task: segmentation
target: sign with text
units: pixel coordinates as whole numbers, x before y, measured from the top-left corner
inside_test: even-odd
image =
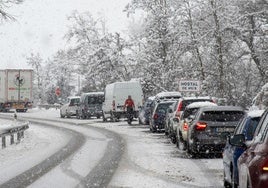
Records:
[[[179,91],[195,92],[199,92],[201,89],[200,81],[196,80],[181,80],[179,83]]]

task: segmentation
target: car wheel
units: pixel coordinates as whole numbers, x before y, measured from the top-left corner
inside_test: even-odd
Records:
[[[224,183],[224,187],[227,188],[232,188],[231,184],[230,183],[226,181],[226,175],[224,171],[224,178],[223,176],[224,180],[223,178]]]
[[[86,116],[82,110],[82,114],[81,117],[82,119],[86,119]]]
[[[184,150],[185,152],[186,148],[186,142],[184,141],[183,140],[180,135],[179,135],[177,139],[177,146],[180,150]]]
[[[231,179],[232,177],[232,182],[231,187],[234,188],[238,188],[238,185],[235,183],[234,178],[234,170],[232,170],[232,175]]]
[[[65,117],[60,110],[60,117],[63,118]]]
[[[138,119],[139,125],[142,125],[142,122],[140,118]]]
[[[173,134],[172,133],[170,137],[173,144],[176,144],[177,140],[175,135]]]

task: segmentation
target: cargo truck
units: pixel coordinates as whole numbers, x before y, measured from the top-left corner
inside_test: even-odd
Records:
[[[0,111],[5,112],[7,112],[12,109],[16,110],[18,112],[25,112],[30,108],[32,107],[32,98],[33,74],[33,70],[29,69],[1,69],[0,72]]]

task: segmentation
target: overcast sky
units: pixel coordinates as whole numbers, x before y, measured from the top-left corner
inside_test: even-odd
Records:
[[[22,5],[15,5],[8,10],[8,12],[15,16],[17,20],[16,22],[7,22],[0,25],[0,68],[29,68],[26,63],[26,57],[30,55],[30,53],[39,53],[45,59],[52,56],[58,49],[64,49],[65,45],[64,40],[62,39],[67,30],[66,26],[68,23],[66,17],[70,15],[75,10],[82,12],[88,11],[97,18],[100,15],[104,15],[107,22],[107,26],[109,31],[113,32],[117,31],[123,33],[126,29],[128,24],[128,20],[126,16],[126,13],[122,12],[124,8],[130,0],[26,0]]]

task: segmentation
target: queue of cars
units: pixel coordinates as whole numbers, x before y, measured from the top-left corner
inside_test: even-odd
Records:
[[[268,110],[253,110],[248,112],[240,107],[230,106],[222,106],[217,104],[209,97],[191,97],[191,101],[184,106],[178,102],[188,99],[182,96],[178,98],[164,98],[156,100],[155,97],[151,97],[146,107],[148,113],[144,113],[140,116],[149,116],[147,117],[139,117],[150,121],[142,121],[139,123],[148,124],[151,131],[154,132],[161,130],[170,137],[172,142],[177,144],[178,148],[185,151],[191,157],[195,157],[210,154],[223,157],[223,179],[224,187],[243,188],[253,187],[260,188],[268,187]],[[198,101],[198,98],[203,98],[205,101]],[[181,110],[177,109],[179,105]],[[161,93],[162,97],[165,94]]]

